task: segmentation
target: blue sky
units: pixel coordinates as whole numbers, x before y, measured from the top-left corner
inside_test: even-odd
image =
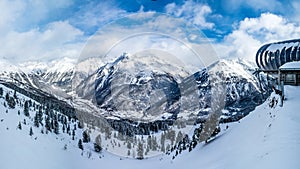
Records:
[[[8,60],[12,62],[19,62],[33,60],[42,61],[56,59],[62,57],[78,57],[87,39],[103,26],[117,19],[134,13],[151,11],[165,13],[175,17],[184,19],[189,23],[193,24],[211,40],[217,52],[221,58],[244,58],[253,61],[256,50],[265,43],[281,40],[300,38],[300,12],[300,3],[296,0],[264,0],[250,0],[246,1],[242,0],[190,0],[186,1],[178,0],[173,1],[169,0],[100,0],[88,0],[84,1],[78,0],[52,0],[48,1],[32,0],[1,0],[0,5],[1,9],[0,14],[0,46],[0,57]]]

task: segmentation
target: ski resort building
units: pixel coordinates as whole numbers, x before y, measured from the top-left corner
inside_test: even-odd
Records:
[[[264,72],[268,73],[274,76],[277,80],[278,85],[283,86],[283,84],[296,85],[300,85],[300,39],[293,39],[295,40],[290,40],[272,43],[266,44],[261,47],[257,52],[256,57],[256,63],[260,70]]]
[[[278,81],[282,81],[285,83],[283,84],[294,85],[300,85],[300,61],[295,61],[297,62],[292,62],[286,63],[279,68],[278,75]]]

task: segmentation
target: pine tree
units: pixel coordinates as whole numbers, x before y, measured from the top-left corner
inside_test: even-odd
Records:
[[[101,142],[101,135],[99,135],[95,138],[94,149],[96,152],[101,152],[102,151]]]
[[[42,123],[43,117],[43,113],[41,108],[40,108],[37,114],[38,116],[38,122],[43,125]]]
[[[100,152],[102,151],[102,147],[99,145],[95,143],[94,144],[94,148],[95,152],[99,153]]]
[[[83,133],[83,140],[81,140],[85,143],[90,142],[90,136],[87,130],[86,129]]]
[[[31,126],[30,129],[29,135],[32,136],[34,134]]]
[[[75,130],[72,130],[72,140],[75,140]]]
[[[9,94],[10,93],[6,93],[5,99],[8,103],[10,97]]]
[[[59,124],[57,120],[55,120],[54,123],[54,132],[55,134],[59,134]]]
[[[64,115],[63,120],[63,124],[67,126],[67,119]]]
[[[152,139],[150,135],[149,135],[147,139],[147,150],[148,148],[151,149],[153,148]]]
[[[141,141],[139,141],[137,148],[137,159],[143,159],[144,158],[143,153],[144,155],[144,150],[143,145]]]
[[[183,135],[181,131],[179,131],[176,138],[176,143],[180,143],[178,142],[182,141],[183,137]]]
[[[66,130],[68,134],[70,134],[70,125],[68,123],[67,128]]]
[[[25,101],[24,108],[24,114],[25,116],[29,116],[29,105],[28,101]]]
[[[156,138],[157,137],[152,137],[152,142],[151,140],[152,144],[152,150],[155,151],[157,150],[158,144]]]
[[[62,129],[63,133],[65,133],[65,129],[66,131],[65,126],[64,123]]]
[[[131,147],[131,142],[129,141],[127,141],[127,148],[130,149],[131,149],[132,145]]]
[[[51,119],[51,124],[50,122],[51,129],[55,130],[54,129],[54,121],[55,120]]]
[[[175,140],[176,134],[177,133],[173,130],[169,130],[169,138],[171,142],[171,145],[173,145]]]
[[[67,150],[67,144],[65,144],[63,149],[66,150]]]
[[[105,132],[105,140],[112,138],[111,137],[112,132],[109,126],[105,126],[105,130],[104,128]]]
[[[161,141],[160,139],[161,147],[161,151],[164,152],[166,151],[165,146],[165,135],[163,132],[161,135]]]
[[[95,139],[95,143],[100,146],[102,145],[102,141],[100,133]]]
[[[3,89],[4,88],[0,87],[0,97],[4,96],[3,95]]]
[[[22,130],[22,126],[20,121],[17,128],[21,130]]]
[[[84,125],[83,122],[79,121],[78,124],[78,128],[81,129],[85,126]]]
[[[17,96],[16,91],[15,89],[13,97],[16,99],[17,99]]]
[[[79,149],[83,150],[83,146],[82,141],[83,140],[79,139],[78,144]]]
[[[6,99],[7,103],[9,107],[9,108],[14,109],[16,104],[15,99],[14,98],[9,96],[7,92]]]
[[[38,117],[39,119],[37,112],[34,117],[34,126],[39,127],[39,122]]]
[[[47,116],[45,122],[45,126],[46,130],[51,132],[52,130],[51,129],[51,125],[50,118],[51,117]]]

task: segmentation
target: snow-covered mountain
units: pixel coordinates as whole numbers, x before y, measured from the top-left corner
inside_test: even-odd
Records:
[[[44,82],[56,88],[58,88],[66,92],[70,92],[72,89],[72,80],[76,63],[76,59],[64,58],[63,59],[51,61],[52,62],[28,62],[20,64],[20,68],[24,71],[28,73],[26,74],[36,75]]]
[[[91,58],[77,62],[71,59],[66,58],[48,63],[28,63],[21,65],[21,69],[10,65],[9,72],[4,71],[0,79],[14,87],[24,89],[32,93],[44,93],[38,95],[44,95],[61,101],[79,108],[85,107],[85,112],[105,117],[114,127],[128,134],[128,130],[135,133],[143,132],[149,133],[151,129],[156,131],[165,129],[179,118],[184,120],[188,123],[198,122],[203,122],[211,111],[212,97],[212,76],[218,75],[224,88],[226,96],[221,121],[226,122],[236,121],[243,117],[264,101],[267,97],[270,91],[270,87],[264,74],[253,74],[254,70],[248,63],[241,60],[231,61],[222,60],[215,64],[198,72],[191,73],[186,71],[178,65],[172,65],[160,59],[156,56],[142,57],[131,56],[124,54],[114,61],[110,63],[104,64],[97,58]],[[142,128],[135,124],[137,122],[146,122],[140,124]],[[120,122],[125,120],[127,123]],[[120,125],[124,127],[120,129]]]
[[[56,109],[64,109],[65,113],[71,116],[74,116],[74,109],[68,102],[71,96],[61,89],[56,87],[48,82],[44,81],[40,74],[28,69],[21,66],[16,66],[11,63],[7,62],[0,62],[2,64],[2,68],[0,72],[0,83],[4,85],[37,101],[44,104],[48,104],[53,106],[58,108]],[[37,64],[37,68],[40,68],[41,64]],[[33,69],[36,70],[38,69]]]
[[[254,69],[250,67],[248,63],[241,60],[233,61],[227,61],[223,60],[207,68],[192,74],[182,71],[177,71],[179,68],[168,64],[166,69],[160,72],[156,68],[161,67],[166,63],[161,63],[152,58],[151,65],[147,65],[142,61],[128,55],[124,54],[114,61],[99,68],[97,72],[90,75],[77,86],[76,92],[80,98],[89,100],[91,104],[98,106],[102,111],[99,112],[102,116],[107,118],[115,128],[117,128],[123,132],[128,133],[127,130],[133,131],[138,133],[142,131],[148,133],[151,128],[165,129],[167,125],[172,125],[177,118],[185,119],[187,121],[191,121],[204,122],[211,109],[211,101],[212,75],[219,75],[220,81],[224,86],[224,90],[226,95],[224,108],[221,121],[226,122],[236,121],[247,115],[251,111],[265,100],[270,93],[270,85],[267,81],[267,76],[261,73],[256,74]],[[136,120],[140,122],[144,121],[148,124],[140,123],[141,129],[135,122]],[[119,123],[125,119],[126,123]],[[114,120],[109,120],[113,117]]]

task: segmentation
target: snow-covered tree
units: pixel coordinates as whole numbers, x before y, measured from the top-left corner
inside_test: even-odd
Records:
[[[24,106],[24,114],[25,116],[29,116],[29,105],[28,101],[25,101]]]
[[[81,140],[85,143],[90,142],[90,136],[88,132],[88,130],[85,130],[82,135],[83,135],[83,140]]]
[[[34,126],[39,127],[39,120],[38,113],[36,113],[34,117]]]
[[[137,148],[137,159],[142,159],[144,158],[143,154],[144,156],[144,150],[143,145],[141,141],[139,141]]]
[[[75,140],[75,130],[72,130],[72,140]]]
[[[3,95],[3,89],[4,88],[0,87],[0,97],[4,96]]]
[[[62,129],[63,133],[65,133],[66,128],[65,130],[65,125],[64,123]]]
[[[8,102],[10,95],[9,97],[9,93],[6,93],[5,98],[6,101]]]
[[[16,91],[15,89],[13,97],[16,99],[17,99],[17,96]]]
[[[164,152],[166,151],[165,146],[165,135],[163,132],[161,135],[160,145],[161,143],[161,151]]]
[[[79,149],[83,150],[83,146],[82,141],[83,140],[79,139],[78,144]]]
[[[152,144],[152,150],[155,151],[157,150],[158,146],[158,144],[155,136],[153,137],[152,138],[152,142],[151,140]]]
[[[46,130],[51,132],[52,130],[51,129],[51,125],[50,118],[48,115],[45,120],[45,126]]]
[[[32,136],[34,134],[31,126],[30,129],[29,135]]]
[[[102,151],[101,140],[101,135],[100,134],[95,138],[94,149],[96,152],[101,152]]]
[[[6,95],[6,100],[9,107],[9,108],[14,109],[16,104],[15,99],[13,97],[9,96],[8,92]]]
[[[182,141],[183,137],[183,135],[181,131],[180,130],[177,134],[176,141],[176,143],[180,143],[178,142]]]
[[[68,123],[66,131],[70,136],[70,125]]]
[[[57,120],[55,120],[54,123],[54,132],[55,134],[59,134],[59,124]]]
[[[84,128],[84,123],[83,122],[79,120],[78,125],[79,130],[80,129]]]
[[[105,126],[105,140],[110,139],[112,134],[112,132],[109,126]]]
[[[131,149],[132,146],[130,141],[127,141],[127,148],[130,149]]]
[[[20,121],[17,127],[18,129],[22,130],[22,126]]]

